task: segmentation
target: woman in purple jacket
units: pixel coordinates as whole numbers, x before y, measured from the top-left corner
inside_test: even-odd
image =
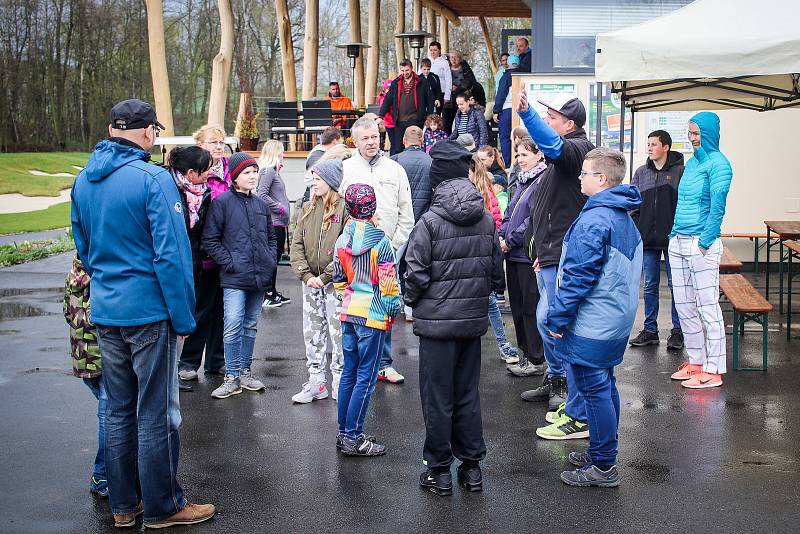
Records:
[[[265,300],[263,304],[264,308],[276,308],[291,302],[290,298],[283,295],[276,290],[277,266],[284,252],[287,239],[290,211],[290,207],[285,185],[280,173],[283,167],[284,151],[282,143],[276,140],[269,140],[263,146],[258,164],[260,169],[259,180],[257,195],[266,202],[269,209],[277,241],[277,256],[271,284],[267,288]]]

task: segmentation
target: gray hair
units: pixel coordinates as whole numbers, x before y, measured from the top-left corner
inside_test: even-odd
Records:
[[[598,147],[587,153],[585,157],[585,161],[591,161],[595,172],[605,174],[611,187],[614,187],[622,183],[626,172],[626,162],[623,154],[617,150],[605,147]]]
[[[458,50],[450,50],[449,54],[457,56],[460,60],[463,60],[463,56],[461,52]]]
[[[351,133],[354,139],[358,136],[357,130],[372,128],[379,129],[377,123],[374,119],[362,117],[357,120],[351,127]]]

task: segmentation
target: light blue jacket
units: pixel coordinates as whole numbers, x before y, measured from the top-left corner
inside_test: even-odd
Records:
[[[726,201],[733,174],[731,164],[725,155],[719,150],[720,130],[720,118],[713,112],[701,112],[692,117],[691,122],[697,125],[700,131],[700,147],[694,149],[694,156],[686,165],[678,190],[678,198],[674,224],[669,237],[676,235],[699,236],[699,246],[707,250],[720,235],[720,230],[726,207]]]
[[[73,235],[78,254],[91,278],[91,319],[93,323],[108,326],[138,326],[169,319],[176,333],[186,335],[195,329],[194,309],[195,301],[191,249],[185,225],[182,202],[169,171],[146,162],[150,156],[143,150],[121,140],[112,139],[99,142],[85,169],[76,177],[71,194],[71,215]]]
[[[634,321],[639,300],[639,287],[642,268],[643,245],[638,229],[628,213],[641,205],[641,196],[636,186],[620,185],[591,196],[565,236],[557,277],[558,286],[554,301],[550,304],[545,326],[552,332],[563,334],[563,338],[556,341],[556,349],[566,361],[578,365],[600,368],[613,367],[622,361]]]

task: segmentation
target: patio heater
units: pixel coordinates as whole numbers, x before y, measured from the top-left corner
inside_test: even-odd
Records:
[[[410,47],[414,52],[415,62],[414,66],[416,70],[419,70],[419,63],[421,55],[421,49],[425,47],[426,40],[434,36],[433,34],[425,31],[412,31],[410,32],[398,33],[393,36],[396,38],[407,39]]]
[[[361,49],[370,48],[370,45],[358,42],[359,43],[350,43],[334,45],[338,48],[346,49],[347,56],[350,58],[350,64],[352,72],[352,91],[351,95],[355,100],[356,96],[356,83],[355,76],[356,62],[361,54]]]

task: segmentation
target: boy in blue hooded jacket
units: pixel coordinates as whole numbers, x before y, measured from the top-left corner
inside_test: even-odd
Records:
[[[537,436],[548,439],[568,439],[588,436],[591,442],[587,451],[570,453],[569,459],[578,469],[561,473],[561,480],[569,485],[611,487],[619,486],[620,478],[616,467],[617,437],[620,409],[619,395],[615,384],[614,367],[621,362],[634,321],[639,300],[639,282],[642,265],[643,247],[639,232],[628,212],[641,205],[641,195],[635,186],[621,184],[625,174],[626,162],[620,152],[607,148],[596,148],[587,153],[580,176],[582,193],[590,197],[566,235],[557,276],[558,288],[545,320],[548,333],[556,339],[556,350],[565,363],[568,383],[568,398],[565,406],[559,408],[558,417],[553,424],[537,429]]]

